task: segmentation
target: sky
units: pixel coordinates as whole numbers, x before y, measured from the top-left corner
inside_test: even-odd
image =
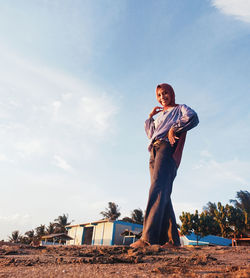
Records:
[[[250,190],[250,151],[249,147],[250,123],[250,0],[159,0],[155,1],[113,0],[49,0],[0,0],[0,169],[1,173],[0,230],[0,239],[7,239],[13,230],[19,230],[22,234],[42,224],[48,224],[65,212],[74,225],[101,219],[101,213],[110,201],[119,205],[122,217],[129,216],[132,210],[138,208],[145,210],[150,185],[149,181],[147,139],[144,129],[144,122],[157,102],[155,98],[155,89],[157,84],[166,82],[172,85],[176,94],[176,103],[185,103],[198,113],[200,124],[188,133],[181,164],[173,188],[172,199],[178,223],[182,211],[201,211],[208,201],[227,203],[236,196],[237,190]]]

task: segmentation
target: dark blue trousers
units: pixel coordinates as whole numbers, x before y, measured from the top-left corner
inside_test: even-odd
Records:
[[[158,244],[162,245],[168,242],[172,243],[177,246],[180,246],[180,241],[175,217],[170,196],[172,191],[173,182],[175,178],[177,170],[176,164],[172,156],[175,149],[167,142],[163,141],[151,149],[149,166],[150,166],[151,185],[149,193],[149,197],[144,219],[142,239],[152,244]]]

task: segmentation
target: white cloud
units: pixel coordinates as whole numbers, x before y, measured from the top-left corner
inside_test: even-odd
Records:
[[[59,101],[54,101],[52,104],[54,112],[54,114],[56,117],[61,106],[61,102]]]
[[[6,161],[7,159],[7,158],[5,154],[0,154],[0,161]]]
[[[209,201],[216,202],[228,203],[230,199],[234,198],[238,190],[247,190],[250,182],[250,173],[249,171],[250,165],[249,161],[243,161],[236,158],[228,160],[223,160],[216,155],[204,149],[201,153],[200,161],[193,165],[186,163],[184,168],[183,166],[174,183],[173,196],[173,203],[176,207],[177,215],[186,209],[186,211],[194,211],[195,208],[201,210]]]
[[[206,157],[208,159],[202,159],[198,164],[193,167],[194,170],[199,172],[198,176],[203,176],[204,180],[203,182],[203,186],[208,183],[210,187],[215,187],[221,184],[233,184],[231,183],[239,184],[243,184],[241,185],[247,184],[249,176],[248,171],[250,165],[248,162],[240,161],[237,159],[235,159],[223,162],[219,162],[210,155]]]
[[[91,117],[89,118],[93,118],[95,124],[93,125],[92,129],[94,128],[100,132],[104,132],[108,129],[109,125],[109,119],[117,112],[117,108],[113,106],[110,106],[109,101],[109,100],[106,94],[103,94],[103,95],[97,98],[83,97],[81,100],[81,104],[79,114],[83,117],[82,113],[84,112],[85,113]],[[105,110],[105,113],[103,113],[103,110]]]
[[[212,155],[208,150],[202,150],[201,152],[201,156],[209,158],[213,156]]]
[[[207,150],[203,150],[200,152],[201,158],[197,164],[193,165],[193,170],[199,172],[198,176],[203,175],[206,177],[206,181],[202,183],[207,185],[209,180],[211,185],[216,185],[220,183],[231,183],[235,182],[236,184],[240,183],[245,185],[247,182],[248,172],[246,171],[248,166],[250,166],[248,162],[240,161],[237,159],[233,159],[228,161],[220,162],[216,160],[212,153]]]
[[[104,89],[73,77],[57,70],[46,67],[23,58],[1,45],[0,50],[0,93],[1,97],[0,102],[0,133],[3,138],[0,148],[0,153],[5,153],[11,160],[15,160],[40,156],[47,156],[48,161],[55,153],[60,153],[66,162],[72,157],[81,159],[79,153],[84,150],[84,159],[95,152],[97,144],[104,138],[112,136],[110,130],[115,131],[115,124],[114,115],[118,112],[118,107],[111,94],[106,92]],[[69,169],[68,165],[57,160],[57,165],[62,168]]]
[[[105,93],[100,94],[96,96],[96,95],[80,97],[79,95],[75,94],[71,94],[70,97],[61,96],[59,100],[52,102],[53,110],[53,116],[52,120],[56,123],[72,127],[78,130],[83,131],[88,135],[101,136],[106,135],[106,130],[108,130],[112,121],[113,115],[117,113],[117,107],[111,103],[111,98]]]
[[[13,163],[13,160],[9,159],[7,155],[3,153],[0,153],[0,162],[7,163],[5,162]]]
[[[54,164],[58,167],[64,170],[68,171],[72,170],[72,168],[66,160],[64,160],[61,156],[57,155],[54,155]]]
[[[250,23],[250,1],[248,0],[212,0],[212,5],[221,11],[222,13],[233,16],[234,17],[239,20]]]
[[[13,107],[13,102],[18,103],[17,107],[23,112],[23,116],[27,116],[26,112],[30,112],[28,116],[32,119],[36,116],[46,121],[52,111],[58,117],[55,119],[78,127],[88,119],[89,124],[93,126],[92,131],[94,130],[99,135],[107,128],[109,124],[104,124],[103,120],[109,120],[117,110],[112,97],[99,88],[95,88],[83,82],[61,72],[44,67],[40,65],[35,65],[9,52],[3,48],[0,49],[7,66],[0,68],[1,75],[0,80],[2,87],[2,92],[5,97],[5,111],[9,118],[13,118],[13,114],[19,110]],[[64,115],[58,116],[60,110]],[[52,105],[52,110],[49,109]]]
[[[29,156],[34,154],[38,155],[42,155],[45,152],[44,147],[42,143],[39,139],[32,139],[34,140],[21,141],[16,143],[16,148],[20,155],[24,157]]]
[[[202,208],[204,204],[199,203],[201,202],[194,201],[192,202],[173,202],[174,212],[175,210],[176,219],[177,223],[181,223],[179,216],[182,215],[182,212],[189,212],[194,213],[196,209],[197,210],[200,212],[202,211]]]
[[[11,215],[5,216],[0,215],[0,221],[11,222],[17,223],[15,222],[17,222],[22,224],[27,222],[28,220],[29,222],[30,216],[29,214],[20,215],[22,214],[16,213]]]
[[[31,229],[32,218],[29,214],[25,213],[24,214],[16,213],[10,214],[8,215],[4,214],[4,215],[0,213],[0,225],[1,229],[0,234],[0,240],[5,239],[6,241],[13,231],[18,230],[22,233],[23,233],[28,230]],[[1,212],[1,207],[0,210]]]

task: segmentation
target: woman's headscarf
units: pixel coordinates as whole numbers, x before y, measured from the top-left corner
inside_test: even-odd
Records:
[[[157,93],[158,89],[160,89],[161,88],[169,93],[171,98],[170,106],[176,106],[175,101],[175,93],[171,85],[170,85],[166,83],[162,83],[162,84],[157,85],[156,90],[156,97],[158,102],[160,102],[160,99]]]

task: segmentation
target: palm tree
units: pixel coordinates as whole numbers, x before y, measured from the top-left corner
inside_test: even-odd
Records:
[[[134,209],[131,214],[131,218],[133,222],[139,224],[143,224],[144,216],[143,217],[143,212],[139,207],[138,209]]]
[[[19,231],[17,230],[16,230],[12,232],[11,236],[9,236],[9,241],[15,243],[19,243],[21,239],[21,235]]]
[[[129,217],[125,217],[121,219],[122,221],[126,222],[133,223],[133,220]]]
[[[107,218],[111,220],[115,220],[118,219],[121,214],[119,210],[120,210],[118,206],[118,205],[113,202],[109,202],[108,204],[108,208],[104,209],[106,210],[99,213],[105,218],[103,219]]]
[[[233,203],[235,207],[241,209],[242,211],[246,211],[249,215],[250,213],[250,192],[246,191],[243,191],[241,190],[236,193],[236,199],[232,199],[231,198],[230,203]]]
[[[216,203],[208,202],[206,206],[203,207],[204,212],[205,212],[209,213],[207,214],[213,217],[215,217],[215,211],[217,210],[217,206]]]
[[[56,228],[56,224],[52,222],[50,222],[48,226],[46,228],[46,234],[53,234],[54,233]]]
[[[250,230],[250,193],[247,191],[243,191],[241,190],[236,193],[236,199],[231,199],[230,202],[234,204],[235,208],[236,208],[242,211],[243,215],[244,215],[245,229],[243,233],[244,233],[248,234]]]
[[[66,233],[67,231],[65,227],[66,226],[71,224],[71,222],[68,222],[68,214],[65,214],[58,216],[58,218],[53,221],[57,221],[53,224],[55,224],[55,228],[54,232],[59,233]]]
[[[42,224],[36,228],[35,229],[36,233],[36,237],[40,238],[45,235],[45,225],[42,225]]]
[[[26,241],[29,245],[35,238],[35,234],[34,230],[30,230],[30,231],[25,232],[25,235],[27,239]]]

